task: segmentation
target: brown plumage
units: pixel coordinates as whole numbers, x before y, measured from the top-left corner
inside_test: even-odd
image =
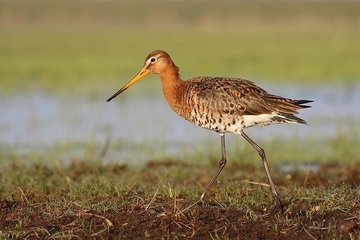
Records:
[[[230,132],[241,135],[257,150],[263,161],[265,170],[272,192],[274,199],[273,207],[269,214],[273,214],[282,209],[280,198],[276,190],[271,177],[264,150],[253,141],[244,133],[243,129],[249,127],[257,125],[262,126],[279,123],[298,123],[307,124],[304,120],[295,116],[301,108],[311,107],[303,104],[313,102],[308,100],[294,100],[270,94],[250,81],[239,78],[213,77],[197,77],[184,81],[180,79],[179,72],[179,68],[174,64],[169,55],[165,51],[157,50],[149,54],[141,71],[130,81],[122,88],[106,101],[110,101],[133,84],[150,73],[156,73],[161,77],[163,93],[170,106],[178,115],[200,127],[218,132],[221,137],[221,141],[222,157],[220,161],[218,169],[206,187],[199,200],[202,203],[204,198],[225,165],[226,163],[225,138],[225,133]]]

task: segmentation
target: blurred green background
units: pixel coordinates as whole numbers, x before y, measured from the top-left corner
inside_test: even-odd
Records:
[[[360,70],[360,3],[352,1],[149,1],[0,1],[0,66],[1,94],[37,90],[43,90],[64,94],[68,93],[97,94],[114,90],[120,87],[139,71],[147,54],[153,50],[160,49],[168,51],[179,68],[184,79],[202,75],[236,76],[250,79],[258,82],[320,84],[359,82]],[[154,81],[148,81],[147,91],[151,91]]]
[[[360,57],[360,2],[353,1],[128,1],[0,1],[0,108],[2,112],[0,118],[0,156],[3,151],[8,155],[23,153],[36,155],[46,153],[56,157],[80,155],[99,150],[109,137],[114,136],[108,154],[109,158],[128,162],[152,158],[158,159],[179,154],[187,154],[184,159],[197,154],[206,158],[219,155],[218,137],[216,133],[203,130],[185,121],[172,112],[163,98],[158,76],[149,76],[111,103],[104,101],[140,71],[147,54],[156,49],[166,50],[180,68],[183,80],[200,75],[240,77],[252,80],[272,93],[287,97],[314,100],[313,108],[302,111],[300,117],[308,120],[309,126],[278,126],[248,131],[261,145],[276,142],[283,144],[281,149],[290,149],[273,158],[301,161],[320,158],[328,160],[328,155],[334,156],[334,151],[346,152],[348,161],[352,161],[358,150],[349,151],[348,146],[359,141],[359,114],[355,110],[359,101]],[[242,138],[230,135],[228,139],[230,148],[239,155],[245,145]],[[285,138],[279,142],[279,136]],[[334,140],[334,144],[325,143]]]

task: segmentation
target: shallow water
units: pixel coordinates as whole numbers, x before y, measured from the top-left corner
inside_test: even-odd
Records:
[[[189,144],[199,144],[210,139],[218,142],[219,138],[216,133],[202,129],[178,117],[168,106],[162,95],[140,98],[135,98],[129,90],[109,103],[105,100],[113,93],[110,92],[102,98],[59,97],[43,92],[35,92],[26,95],[20,94],[13,96],[0,96],[0,107],[1,111],[0,124],[0,141],[3,146],[14,146],[18,149],[27,148],[45,148],[57,143],[76,141],[91,141],[102,143],[110,136],[114,139],[130,143],[155,142],[165,142],[165,149],[171,149],[172,143],[185,142]],[[296,99],[313,99],[312,108],[301,110],[299,116],[307,121],[309,125],[274,125],[261,128],[255,127],[246,131],[254,140],[265,138],[270,139],[278,136],[285,137],[297,137],[305,139],[309,137],[323,138],[335,136],[340,128],[350,126],[359,132],[360,114],[358,105],[360,101],[360,84],[353,86],[320,86],[315,88],[307,87],[295,87],[263,86],[268,92]],[[127,155],[123,151],[122,156]]]

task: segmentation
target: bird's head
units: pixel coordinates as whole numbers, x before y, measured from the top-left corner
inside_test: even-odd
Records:
[[[164,51],[160,50],[155,50],[149,54],[145,60],[145,62],[140,72],[131,80],[117,92],[108,99],[107,98],[107,102],[108,102],[127,89],[135,83],[146,76],[151,73],[155,73],[160,75],[164,74],[169,71],[176,71],[176,74],[178,74],[179,68],[174,64],[169,55],[169,54]]]

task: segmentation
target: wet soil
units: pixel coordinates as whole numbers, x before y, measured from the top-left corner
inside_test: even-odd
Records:
[[[0,236],[9,239],[45,239],[49,238],[88,239],[212,239],[334,239],[360,239],[360,199],[355,199],[344,209],[331,208],[325,211],[319,211],[319,201],[293,197],[284,202],[284,212],[268,217],[262,217],[253,211],[236,205],[223,206],[219,203],[208,202],[203,205],[197,205],[184,212],[178,209],[183,209],[193,203],[185,197],[180,196],[176,199],[161,195],[156,196],[154,204],[145,204],[140,194],[138,204],[121,204],[112,206],[88,208],[71,202],[66,202],[52,205],[44,202],[32,203],[25,201],[0,201]],[[324,172],[336,172],[337,178],[328,179],[324,174],[308,173],[304,182],[304,174],[296,172],[292,174],[291,181],[300,187],[319,186],[319,189],[334,188],[345,185],[351,191],[359,191],[360,175],[360,168],[344,168],[338,163],[322,165],[319,171]],[[153,167],[170,166],[173,162],[164,162],[148,163]],[[281,185],[288,184],[289,180],[276,177],[276,182]],[[143,193],[144,199],[147,194]]]

